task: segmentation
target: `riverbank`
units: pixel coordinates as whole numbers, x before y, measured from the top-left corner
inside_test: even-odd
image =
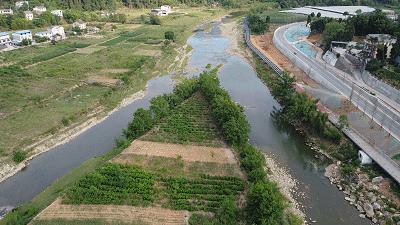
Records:
[[[116,111],[123,107],[144,96],[144,91],[140,89],[146,89],[146,81],[159,75],[170,74],[178,74],[186,64],[190,55],[190,48],[186,44],[186,40],[191,34],[191,30],[187,29],[184,31],[180,32],[175,35],[180,35],[176,42],[167,47],[171,48],[160,58],[155,67],[143,68],[133,74],[138,78],[132,79],[128,89],[119,87],[112,87],[112,94],[105,94],[106,98],[110,101],[101,99],[93,109],[90,108],[81,115],[72,117],[63,116],[62,125],[57,125],[57,128],[52,128],[50,132],[46,132],[33,138],[31,143],[25,145],[18,148],[20,152],[23,152],[26,158],[17,164],[11,160],[14,155],[6,153],[0,145],[0,183],[30,165],[29,161],[43,153],[68,142],[103,121]],[[202,23],[206,23],[211,20],[221,17],[221,15],[230,11],[221,10],[213,11],[211,16],[205,17],[204,12],[196,11],[198,9],[188,9],[191,14],[204,16],[201,20],[194,20],[186,21],[183,25],[191,24],[195,27]],[[139,50],[142,48],[147,49],[162,48],[161,44],[154,47],[144,44],[139,44]],[[102,97],[102,94],[96,95],[86,94],[85,97],[92,98]],[[82,93],[73,97],[73,100],[82,98],[84,94]],[[46,123],[51,124],[52,116],[47,115],[48,119]],[[111,45],[106,47],[111,49],[118,48],[118,45]],[[102,85],[94,85],[100,89],[107,89],[110,87],[102,87]],[[44,128],[40,126],[35,128],[35,132]],[[102,39],[95,41],[105,43],[109,42]],[[62,96],[57,96],[56,101],[60,98],[65,98]],[[50,68],[47,64],[41,67]],[[114,70],[109,69],[110,73],[114,73]],[[122,71],[122,69],[115,69],[115,71]],[[85,87],[90,88],[91,85],[85,85]],[[40,121],[32,121],[30,122],[40,123]],[[12,134],[11,129],[7,135]],[[138,45],[135,45],[135,50],[137,50]],[[17,132],[23,133],[24,129]],[[14,143],[17,147],[20,143]],[[166,24],[171,23],[168,19]],[[133,32],[143,32],[139,30]]]
[[[339,140],[329,140],[322,134],[317,132],[310,128],[310,125],[303,124],[302,122],[291,123],[295,130],[305,137],[306,141],[312,150],[332,160],[334,164],[328,167],[326,175],[330,177],[332,183],[337,186],[339,190],[346,194],[345,199],[359,211],[361,218],[369,218],[374,223],[380,223],[395,224],[399,221],[398,206],[393,205],[398,201],[394,194],[390,189],[390,185],[396,185],[388,178],[383,179],[379,176],[383,174],[372,169],[358,165],[357,160],[357,151],[350,140],[341,134]],[[277,77],[270,70],[266,69],[264,65],[258,58],[254,58],[255,62],[255,66],[261,79],[269,86],[274,86],[273,81]],[[382,184],[382,190],[377,186],[376,180],[381,180]],[[285,112],[276,111],[278,119],[282,113],[284,118]],[[370,173],[376,173],[371,178]],[[343,173],[346,175],[341,176]],[[330,172],[334,168],[336,169]]]

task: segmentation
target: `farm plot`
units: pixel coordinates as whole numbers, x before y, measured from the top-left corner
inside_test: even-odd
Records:
[[[159,208],[160,207],[140,207],[121,205],[68,205],[62,204],[60,199],[58,199],[36,217],[32,224],[35,225],[43,224],[54,225],[64,224],[69,225],[91,224],[95,225],[99,224],[120,225],[146,225],[150,224],[155,225],[163,225],[167,224],[172,225],[181,225],[185,224],[189,216],[187,211],[182,211]]]
[[[184,176],[194,178],[200,177],[203,174],[211,175],[216,176],[228,176],[243,177],[242,172],[237,164],[226,163],[204,162],[193,162],[185,161],[181,158],[179,156],[175,158],[155,156],[143,155],[128,154],[124,154],[116,157],[112,162],[118,163],[138,166],[146,170],[150,171],[158,176]]]
[[[125,165],[113,164],[108,164],[89,174],[68,190],[62,203],[71,204],[104,204],[127,205],[147,205],[154,201],[154,191],[155,177],[151,174],[139,168]]]
[[[201,211],[215,212],[220,206],[223,200],[228,197],[233,197],[237,198],[244,189],[244,183],[240,178],[234,177],[224,177],[204,175],[202,177],[197,179],[177,178],[161,178],[161,180],[167,188],[169,200],[166,206],[178,210]]]
[[[208,103],[200,93],[196,93],[196,94],[177,107],[169,116],[161,121],[160,125],[155,128],[141,139],[144,140],[159,142],[165,142],[183,144],[187,144],[211,146],[223,146],[223,142],[221,140],[221,135],[214,123]]]

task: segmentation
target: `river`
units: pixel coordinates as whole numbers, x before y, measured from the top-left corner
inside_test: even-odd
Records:
[[[306,215],[318,224],[327,225],[354,225],[369,224],[368,220],[359,218],[357,210],[349,205],[344,199],[344,194],[338,191],[323,175],[326,162],[317,160],[311,150],[304,144],[304,140],[289,129],[278,128],[270,116],[275,107],[279,109],[279,105],[272,97],[268,89],[258,78],[254,70],[247,60],[238,55],[229,54],[227,50],[231,44],[231,40],[221,35],[219,27],[221,23],[215,23],[210,32],[200,31],[189,38],[188,43],[194,48],[189,62],[186,76],[193,76],[209,63],[216,65],[223,64],[219,74],[222,86],[228,91],[234,100],[243,106],[251,126],[250,142],[259,147],[288,171],[298,182],[298,193],[295,197],[304,208]],[[150,98],[161,94],[171,92],[174,83],[169,75],[150,80],[144,97],[115,112],[102,122],[83,133],[69,142],[43,154],[32,160],[27,168],[0,184],[0,206],[10,205],[16,206],[30,200],[57,179],[90,158],[104,154],[113,148],[115,139],[121,136],[122,129],[126,127],[136,109],[140,107],[148,107]]]

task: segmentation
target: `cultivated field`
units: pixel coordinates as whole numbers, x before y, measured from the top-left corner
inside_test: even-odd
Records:
[[[68,224],[72,221],[86,222],[95,224],[99,221],[107,221],[112,223],[155,224],[188,224],[191,212],[216,212],[226,198],[233,197],[238,201],[245,188],[244,177],[234,154],[228,147],[214,147],[217,142],[219,146],[227,146],[222,140],[218,131],[212,119],[208,103],[199,92],[194,95],[175,108],[169,115],[162,119],[160,124],[143,137],[134,141],[124,150],[105,165],[88,174],[71,187],[59,198],[37,216],[32,224]],[[156,135],[162,142],[147,141]],[[187,140],[187,144],[176,144]],[[190,139],[181,139],[186,135]]]
[[[55,45],[46,44],[0,53],[0,164],[9,163],[14,151],[22,149],[46,137],[52,136],[66,127],[78,124],[88,119],[88,115],[95,111],[102,114],[117,106],[122,99],[144,88],[147,80],[159,74],[166,74],[168,66],[173,63],[178,53],[177,49],[185,44],[187,38],[192,32],[196,25],[221,15],[225,11],[220,9],[211,10],[203,8],[188,9],[189,14],[181,14],[161,18],[163,25],[135,24],[116,24],[117,28],[114,32],[107,28],[112,26],[107,23],[99,34],[80,37],[72,37]],[[177,41],[167,46],[163,44],[165,31],[174,31]],[[140,10],[125,10],[129,17],[138,16],[148,11]],[[27,153],[32,149],[26,149]]]

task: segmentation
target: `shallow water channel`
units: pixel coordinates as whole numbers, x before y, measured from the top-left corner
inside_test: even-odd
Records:
[[[344,200],[344,195],[328,182],[323,173],[326,162],[316,159],[311,150],[304,144],[304,140],[287,129],[276,126],[269,114],[280,105],[274,100],[266,86],[260,81],[251,65],[243,58],[237,55],[232,55],[227,53],[230,43],[229,39],[221,36],[218,22],[210,32],[200,31],[194,34],[187,42],[193,47],[192,57],[189,63],[186,76],[191,76],[198,73],[208,62],[214,65],[223,64],[219,76],[222,86],[228,90],[234,100],[244,106],[249,121],[251,125],[251,142],[259,147],[288,171],[298,182],[297,199],[304,208],[308,218],[315,220],[315,224],[332,225],[343,224],[350,225],[369,224],[368,220],[360,219],[356,210]],[[0,207],[7,205],[16,206],[30,200],[57,179],[90,158],[101,155],[112,149],[114,145],[114,139],[120,136],[130,120],[133,112],[140,107],[147,107],[151,98],[160,94],[170,92],[173,87],[173,82],[170,76],[163,76],[149,81],[145,97],[117,111],[105,120],[67,143],[47,152],[32,160],[27,168],[4,182],[0,183]]]

